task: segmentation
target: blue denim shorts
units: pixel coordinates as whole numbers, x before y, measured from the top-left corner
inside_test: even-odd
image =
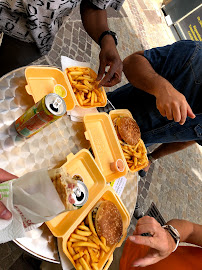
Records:
[[[112,92],[107,93],[107,97],[112,103],[116,109],[128,109],[132,114],[134,118],[137,122],[140,128],[141,132],[141,136],[147,146],[157,143],[165,143],[176,142],[191,141],[195,140],[202,145],[202,114],[196,114],[196,119],[187,118],[185,124],[181,125],[176,122],[167,120],[167,118],[162,116],[157,109],[154,101],[148,102],[147,96],[148,94],[135,88],[130,84],[128,84]]]
[[[114,91],[107,94],[108,98],[116,109],[129,109],[140,128],[142,138],[147,146],[156,143],[167,143],[172,142],[195,141],[202,145],[202,64],[202,42],[184,41],[180,41],[171,45],[152,49],[144,52],[144,56],[152,66],[155,71],[165,78],[180,92],[184,95],[196,116],[196,119],[187,118],[184,125],[169,120],[161,115],[156,107],[156,98],[153,96],[135,87],[129,83]]]

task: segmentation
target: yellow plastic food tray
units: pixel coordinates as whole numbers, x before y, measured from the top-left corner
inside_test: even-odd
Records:
[[[83,108],[95,107],[97,106],[81,106],[78,102],[76,98],[66,73],[56,68],[51,67],[37,66],[31,66],[26,68],[25,72],[25,76],[27,81],[27,85],[25,87],[28,94],[32,95],[33,98],[35,103],[42,99],[45,95],[52,93],[53,93],[54,87],[57,83],[61,85],[65,88],[67,92],[67,96],[64,98],[65,104],[66,102],[67,111],[74,109],[76,105]],[[105,91],[103,87],[102,89],[102,93],[104,102],[100,107],[105,106],[107,102],[106,92]],[[92,70],[92,72],[96,73]]]
[[[110,117],[113,122],[113,119],[119,116],[129,117],[133,119],[133,117],[130,111],[126,109],[119,109],[115,110],[111,110],[109,114]],[[133,173],[142,169],[146,167],[147,165],[148,164],[140,166],[137,168],[133,170],[130,169],[126,161],[125,156],[124,159],[127,165],[126,165],[128,170]],[[145,145],[144,144],[144,148],[147,153],[147,151]],[[115,132],[116,134],[116,131]],[[118,137],[117,138],[118,140]],[[146,157],[147,159],[147,156]],[[148,162],[148,159],[147,160]]]
[[[84,116],[84,123],[86,130],[85,135],[86,139],[90,141],[94,156],[95,156],[95,160],[102,172],[105,177],[107,182],[110,182],[122,176],[126,175],[128,170],[126,161],[122,150],[115,131],[112,121],[107,113],[97,113],[95,114],[88,114]],[[124,163],[125,167],[123,172],[115,171],[115,172],[110,169],[110,164],[117,161],[118,159],[122,159]]]
[[[100,106],[99,104],[99,107],[105,107],[107,103],[107,98],[106,93],[103,86],[102,88],[101,86],[102,94],[103,102]],[[73,94],[74,97],[74,101],[77,106],[84,108],[88,108],[97,107],[95,106],[81,106],[77,100],[75,94]],[[68,88],[72,91],[70,92],[74,93],[70,82],[66,73],[66,71],[64,71],[64,75],[66,79],[68,86]],[[89,67],[91,75],[95,80],[97,78],[97,74],[90,68]],[[78,67],[81,68],[85,68],[83,67]],[[71,68],[70,66],[69,68]]]
[[[113,259],[113,253],[116,247],[121,246],[127,234],[127,229],[129,225],[130,221],[130,217],[128,212],[120,199],[113,190],[110,186],[106,186],[106,182],[105,178],[98,167],[89,151],[83,149],[75,155],[71,154],[67,157],[67,162],[63,166],[67,171],[71,175],[78,174],[82,177],[84,182],[88,188],[89,194],[88,200],[83,207],[77,210],[68,212],[61,214],[50,221],[46,222],[47,225],[55,237],[62,237],[62,247],[64,252],[69,259],[75,267],[75,264],[70,255],[67,248],[67,241],[71,234],[76,228],[86,217],[89,212],[96,204],[100,199],[110,200],[116,205],[120,212],[123,220],[123,235],[119,243],[112,246],[110,250],[103,258],[98,264],[100,270],[104,269],[104,270],[108,269]]]

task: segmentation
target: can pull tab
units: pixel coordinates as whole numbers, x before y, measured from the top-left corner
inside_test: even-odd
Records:
[[[54,104],[50,104],[50,107],[53,111],[58,112],[58,107],[59,109],[60,104],[62,104],[62,100],[58,98],[56,98],[54,102],[52,103]]]

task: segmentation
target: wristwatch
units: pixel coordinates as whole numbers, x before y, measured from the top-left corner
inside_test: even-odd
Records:
[[[117,34],[115,32],[108,30],[109,31],[104,31],[100,36],[98,40],[98,43],[101,48],[101,42],[104,36],[107,35],[111,35],[112,36],[114,40],[116,45],[118,44]]]
[[[170,234],[174,240],[176,244],[176,246],[174,250],[171,252],[174,252],[177,248],[179,244],[180,240],[180,235],[178,231],[171,225],[163,225],[162,228],[166,229]]]

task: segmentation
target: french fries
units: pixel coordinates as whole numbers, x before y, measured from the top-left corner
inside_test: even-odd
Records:
[[[101,88],[98,88],[98,83],[96,80],[96,76],[90,68],[84,67],[70,67],[72,68],[67,68],[65,71],[69,80],[78,102],[81,106],[92,107],[97,106],[95,107],[101,106],[105,103],[104,97]]]
[[[83,236],[79,235],[75,233],[74,232],[71,236],[72,238],[77,239],[84,241],[87,241],[87,238]],[[77,241],[76,240],[76,242],[77,242]]]
[[[122,142],[123,141],[119,140],[125,157],[128,165],[131,170],[138,170],[147,166],[148,162],[147,155],[146,147],[145,149],[144,143],[140,138],[139,141],[135,146],[132,146]]]
[[[72,259],[74,261],[76,270],[99,270],[98,264],[103,257],[111,250],[106,244],[106,239],[102,236],[99,238],[96,233],[92,219],[92,212],[90,211],[85,221],[85,223],[83,222],[78,226],[70,236],[67,242],[67,248]]]
[[[79,262],[77,262],[76,265],[76,269],[79,270],[83,270],[83,268]]]
[[[89,236],[93,233],[90,231],[84,231],[77,229],[75,230],[77,231],[75,231],[77,235],[85,236]]]
[[[93,270],[99,270],[98,265],[97,263],[92,263]]]
[[[89,226],[92,232],[96,237],[97,235],[97,234],[94,227],[92,219],[92,212],[90,211],[87,217]]]

